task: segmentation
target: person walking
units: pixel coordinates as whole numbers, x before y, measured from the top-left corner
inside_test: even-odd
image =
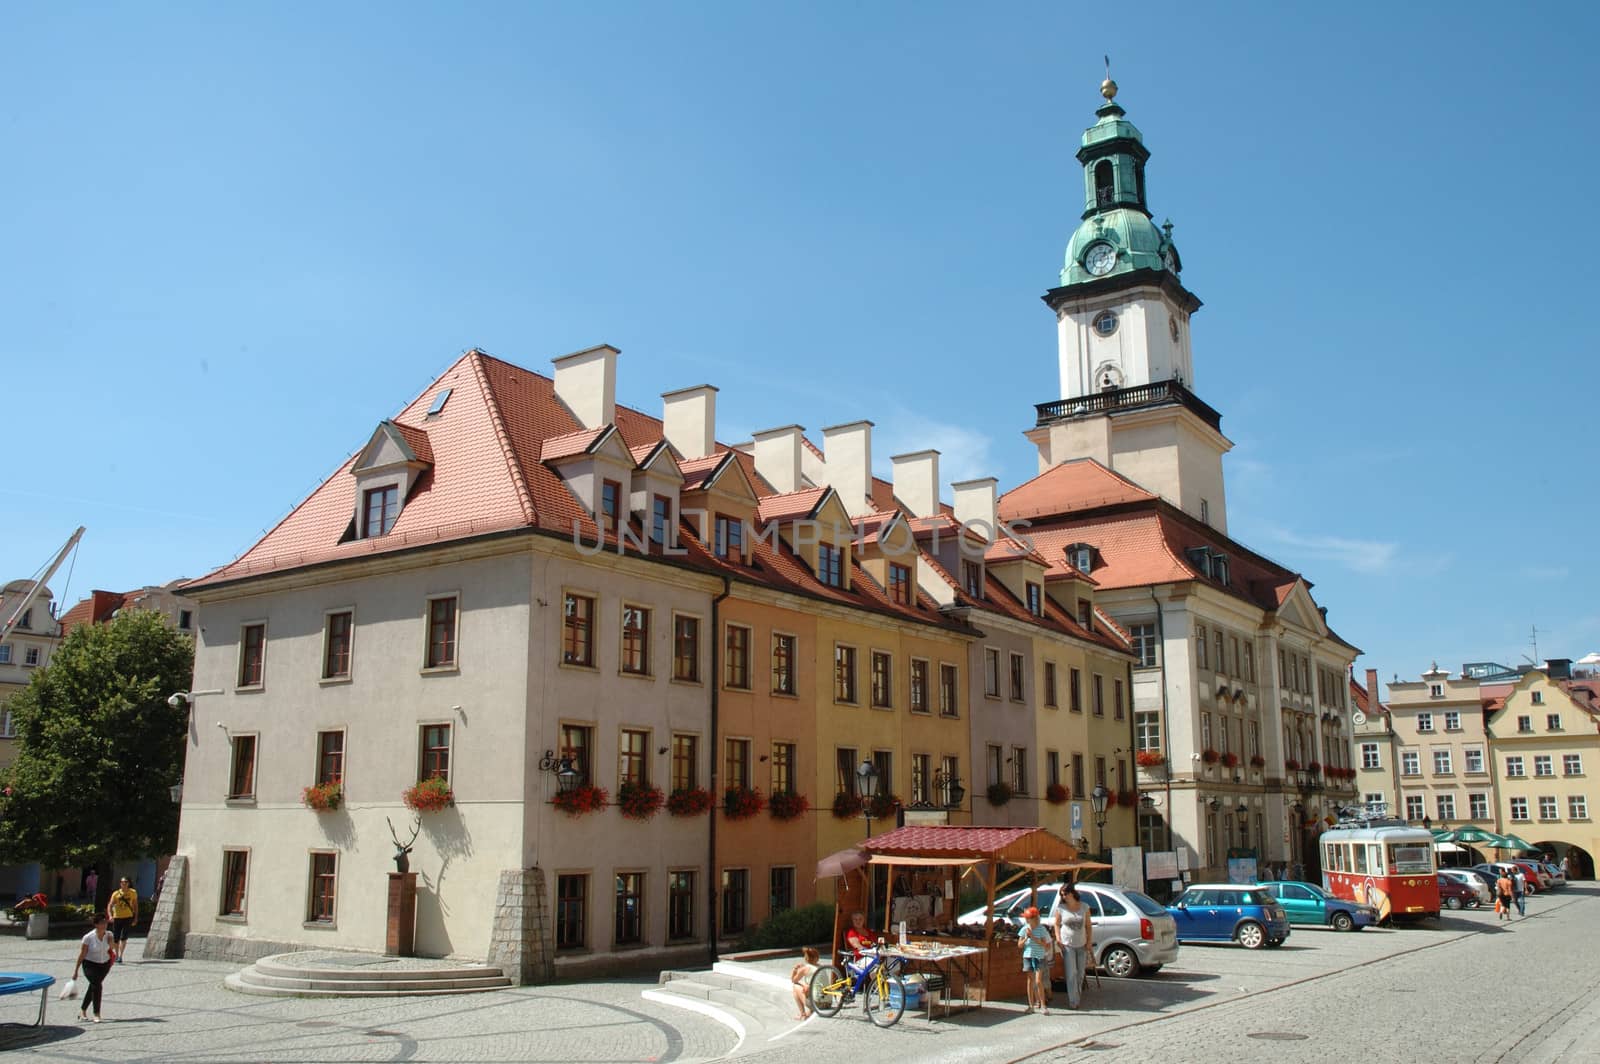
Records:
[[[1509,920],[1513,903],[1513,896],[1514,884],[1506,871],[1502,868],[1499,873],[1499,877],[1496,882],[1496,910],[1497,918],[1501,920]]]
[[[97,902],[98,874],[92,867],[82,881],[83,894],[88,902],[92,905]]]
[[[815,1012],[809,1001],[809,988],[812,975],[817,971],[820,963],[820,955],[814,947],[807,946],[802,949],[802,960],[795,965],[791,971],[792,992],[797,1008],[796,1019],[803,1021]]]
[[[107,928],[108,919],[105,914],[97,913],[94,918],[92,931],[82,937],[80,951],[73,972],[73,979],[77,979],[81,970],[89,984],[80,1009],[80,1021],[89,1021],[88,1013],[92,1005],[94,1023],[101,1023],[102,985],[118,955],[115,943]]]
[[[1057,942],[1063,954],[1064,976],[1067,985],[1068,1007],[1075,1010],[1079,1008],[1087,967],[1087,959],[1092,953],[1093,928],[1089,910],[1083,902],[1075,884],[1069,883],[1063,889],[1060,902],[1055,911],[1055,933]]]
[[[1030,906],[1023,912],[1024,924],[1018,934],[1018,941],[1023,947],[1022,968],[1026,978],[1030,1012],[1037,1008],[1044,1014],[1048,1015],[1046,981],[1051,965],[1051,956],[1053,952],[1053,937],[1051,931],[1040,924],[1040,913],[1037,907]]]
[[[1514,901],[1519,918],[1525,916],[1526,872],[1518,865],[1512,876]]]
[[[107,915],[111,922],[113,937],[116,943],[119,964],[126,951],[128,935],[138,918],[138,896],[127,877],[121,877],[119,888],[113,892],[107,907]]]

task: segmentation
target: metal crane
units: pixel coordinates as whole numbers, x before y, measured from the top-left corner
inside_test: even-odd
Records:
[[[41,576],[34,581],[9,615],[0,621],[0,642],[9,636],[31,604],[35,596],[41,588],[45,586],[78,543],[85,531],[84,526],[79,526],[49,564]]]

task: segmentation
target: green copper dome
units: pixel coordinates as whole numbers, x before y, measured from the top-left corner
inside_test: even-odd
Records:
[[[1134,209],[1118,208],[1095,214],[1081,223],[1069,242],[1060,279],[1062,285],[1076,284],[1115,276],[1142,269],[1164,270],[1169,268],[1164,256],[1170,251],[1172,264],[1181,264],[1167,231],[1157,227],[1146,214]],[[1116,254],[1114,267],[1098,274],[1092,273],[1084,262],[1092,246],[1107,243]]]

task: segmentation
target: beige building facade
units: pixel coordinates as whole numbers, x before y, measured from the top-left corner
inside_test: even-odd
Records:
[[[1412,822],[1445,828],[1473,824],[1492,828],[1495,816],[1495,792],[1479,682],[1475,679],[1456,677],[1434,665],[1417,680],[1389,683],[1387,704],[1393,724],[1398,767],[1398,787],[1401,805],[1395,815]]]
[[[1569,858],[1569,873],[1576,878],[1593,878],[1595,854],[1600,853],[1600,835],[1590,802],[1600,796],[1588,781],[1592,773],[1600,772],[1600,721],[1590,704],[1538,669],[1524,673],[1489,714],[1488,724],[1499,783],[1494,830],[1514,833],[1557,861]]]

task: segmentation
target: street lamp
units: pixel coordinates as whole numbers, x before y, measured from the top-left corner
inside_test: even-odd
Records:
[[[942,804],[948,809],[958,809],[962,806],[965,796],[965,789],[956,773],[948,773],[942,771],[936,772],[933,780],[936,792],[942,796]]]
[[[172,804],[177,805],[181,805],[183,786],[181,781],[169,787],[169,794]]]
[[[870,759],[863,759],[855,772],[858,797],[862,800],[863,812],[867,827],[867,838],[871,838],[872,800],[876,797],[879,771]]]
[[[1097,784],[1091,793],[1091,805],[1097,829],[1097,852],[1104,852],[1103,841],[1103,828],[1107,818],[1106,811],[1110,791],[1102,784]]]

